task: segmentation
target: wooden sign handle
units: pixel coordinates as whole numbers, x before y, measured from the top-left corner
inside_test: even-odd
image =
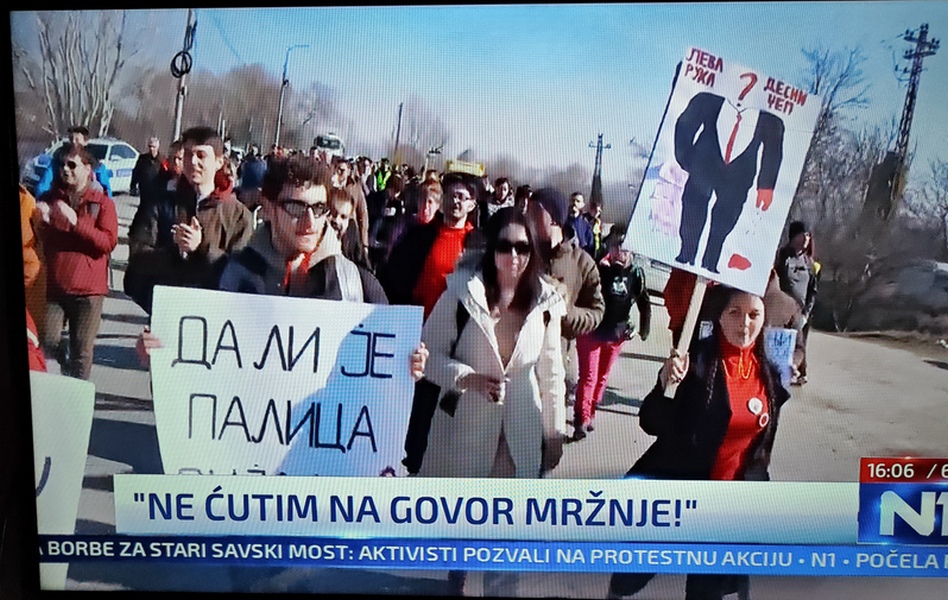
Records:
[[[682,332],[676,349],[681,356],[688,352],[694,332],[698,322],[698,317],[709,281],[708,279],[698,275],[685,319]],[[664,392],[666,397],[671,398],[675,397],[680,382],[678,383],[669,383],[666,387]]]

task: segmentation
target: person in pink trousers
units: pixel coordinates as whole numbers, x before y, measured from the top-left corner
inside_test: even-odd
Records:
[[[603,299],[605,303],[605,313],[599,326],[593,332],[577,337],[577,348],[579,375],[574,413],[574,425],[573,440],[578,442],[594,429],[593,422],[598,404],[602,401],[610,372],[625,342],[637,335],[644,341],[648,337],[651,317],[651,308],[646,288],[644,270],[632,262],[632,253],[621,248],[625,232],[615,228],[606,239],[607,253],[598,264]],[[637,308],[637,318],[632,309],[634,304]]]

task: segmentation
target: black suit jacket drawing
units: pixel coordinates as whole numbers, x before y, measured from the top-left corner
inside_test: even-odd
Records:
[[[691,178],[702,178],[719,185],[726,183],[728,188],[750,190],[757,170],[757,159],[759,151],[763,147],[759,174],[757,178],[757,189],[774,189],[781,163],[784,128],[783,122],[779,117],[764,111],[760,112],[752,142],[726,165],[721,154],[716,124],[725,100],[722,96],[703,92],[695,95],[677,121],[675,132],[675,157],[683,169],[689,172]]]

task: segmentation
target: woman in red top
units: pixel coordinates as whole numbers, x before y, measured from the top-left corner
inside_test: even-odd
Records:
[[[781,385],[778,369],[766,358],[763,332],[764,306],[760,297],[722,285],[708,291],[710,305],[717,307],[713,335],[694,344],[690,353],[680,357],[674,350],[660,371],[658,384],[644,400],[639,415],[640,427],[658,438],[628,472],[633,477],[704,480],[769,480],[768,467],[781,408],[790,395]],[[686,600],[721,598],[747,585],[747,576],[707,575],[689,575],[686,587]],[[651,574],[622,573],[613,575],[610,585],[610,598],[634,594],[648,583]],[[674,398],[667,398],[664,389],[673,383],[680,384]]]

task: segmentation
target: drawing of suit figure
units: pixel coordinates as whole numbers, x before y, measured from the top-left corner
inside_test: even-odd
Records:
[[[784,124],[780,118],[770,113],[734,105],[718,95],[703,92],[695,95],[677,121],[674,136],[676,160],[689,175],[682,194],[682,213],[679,231],[682,246],[676,261],[694,266],[699,243],[705,224],[712,192],[716,195],[717,200],[711,214],[709,235],[701,267],[718,274],[718,265],[724,241],[737,224],[749,191],[757,176],[757,207],[765,211],[770,205],[782,158]],[[758,175],[758,158],[760,162],[760,171]]]

